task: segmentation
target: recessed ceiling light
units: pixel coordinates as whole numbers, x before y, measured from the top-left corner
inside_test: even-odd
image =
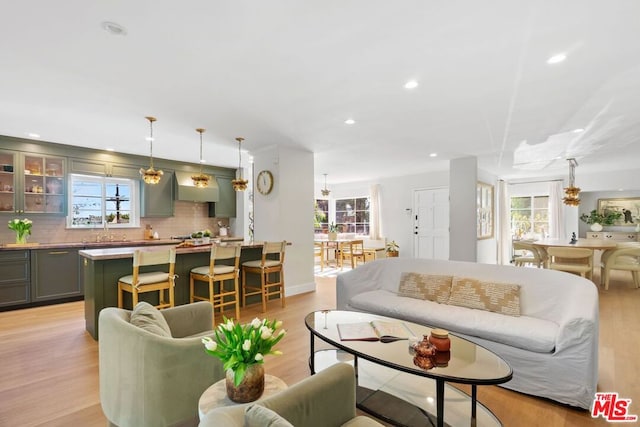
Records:
[[[548,57],[547,64],[554,64],[559,63],[564,61],[567,57],[565,53],[560,53],[555,55],[554,55],[549,58]]]
[[[429,157],[437,157],[437,153],[431,153],[430,152]]]
[[[417,87],[418,86],[418,82],[414,80],[409,80],[411,81],[406,82],[404,86],[405,89],[413,89]]]
[[[572,131],[574,133],[580,133],[584,131],[584,129],[582,128],[577,128]]]
[[[350,118],[350,119],[345,120],[344,123],[348,125],[350,125],[355,124],[355,120]]]
[[[30,132],[26,134],[28,137],[32,138],[36,138],[36,139],[41,137],[41,135],[36,133],[32,133]]]
[[[104,30],[113,35],[126,36],[127,32],[126,28],[114,22],[106,21],[101,23],[101,26]]]
[[[104,150],[111,152],[115,151],[115,149],[111,147],[109,147]]]

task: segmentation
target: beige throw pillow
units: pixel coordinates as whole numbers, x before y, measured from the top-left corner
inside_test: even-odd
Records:
[[[520,286],[516,284],[488,282],[470,278],[454,277],[452,282],[451,293],[448,304],[488,311],[514,316],[520,316]]]
[[[427,274],[411,272],[402,272],[398,292],[399,297],[400,296],[433,301],[440,303],[446,303],[449,299],[452,280],[452,276]]]
[[[168,337],[172,337],[169,325],[160,311],[149,303],[143,301],[138,303],[134,308],[131,314],[130,323],[133,325],[141,328],[157,335]]]

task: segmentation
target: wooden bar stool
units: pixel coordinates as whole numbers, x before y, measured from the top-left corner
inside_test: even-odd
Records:
[[[159,304],[155,307],[161,309],[161,308],[174,307],[175,303],[174,293],[175,269],[175,259],[176,257],[175,248],[171,248],[166,250],[135,250],[133,258],[133,274],[121,277],[118,281],[118,307],[123,309],[123,292],[130,292],[132,295],[132,306],[135,307],[138,302],[140,293],[159,291]],[[141,272],[139,267],[157,265],[162,264],[168,264],[168,272],[163,271]],[[165,298],[165,291],[168,291],[169,301],[167,302]]]
[[[242,305],[245,306],[247,296],[256,295],[261,295],[262,301],[262,313],[266,312],[266,305],[270,296],[278,294],[281,300],[282,307],[285,307],[284,280],[284,271],[283,266],[285,254],[286,241],[280,242],[264,242],[261,260],[247,261],[242,264]],[[247,273],[260,274],[260,286],[248,285],[246,277]],[[277,275],[277,281],[270,281],[270,275]]]
[[[196,300],[210,301],[213,306],[214,312],[217,307],[222,314],[225,307],[231,305],[235,305],[235,319],[239,320],[240,316],[239,299],[239,288],[238,284],[239,264],[241,249],[240,245],[221,246],[213,245],[210,254],[210,265],[193,268],[190,272],[190,302],[192,303]],[[195,290],[195,281],[200,281],[208,283],[208,295],[204,296],[196,295]],[[225,289],[224,283],[227,280],[234,280],[233,289]],[[233,264],[218,264],[222,260],[233,260]],[[217,294],[215,292],[215,282],[219,282]]]

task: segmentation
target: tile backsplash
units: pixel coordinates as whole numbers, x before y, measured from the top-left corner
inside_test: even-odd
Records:
[[[208,218],[208,203],[202,203],[179,201],[175,201],[174,216],[167,218],[141,218],[139,228],[110,228],[110,232],[117,236],[115,240],[121,240],[124,235],[127,240],[139,240],[144,238],[144,231],[147,224],[151,225],[160,238],[169,238],[170,236],[185,235],[198,230],[210,229],[214,236],[218,235],[218,221],[228,226],[229,218]],[[0,224],[0,244],[15,243],[15,232],[9,229],[6,224],[13,218],[28,218],[33,221],[32,232],[28,242],[49,243],[69,243],[95,240],[95,234],[101,230],[91,230],[87,229],[79,230],[66,228],[66,218],[49,215],[41,215],[17,214],[13,215],[2,215],[5,224]]]

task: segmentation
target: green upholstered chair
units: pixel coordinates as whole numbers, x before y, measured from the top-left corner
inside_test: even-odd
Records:
[[[248,425],[288,425],[310,427],[336,427],[340,426],[359,427],[371,427],[383,425],[372,419],[364,416],[356,416],[355,377],[353,368],[350,364],[341,363],[332,366],[274,395],[254,403],[274,412],[283,419],[281,423],[273,423],[273,418],[269,421],[257,419],[244,419],[249,415],[247,411],[252,405],[239,405],[217,408],[208,412],[200,422],[200,427],[224,426],[229,427],[242,427]]]
[[[119,426],[152,427],[197,424],[198,416],[198,401],[203,392],[212,384],[225,377],[220,360],[207,354],[201,342],[201,336],[211,335],[213,312],[211,302],[198,302],[159,310],[146,303],[139,303],[147,308],[145,323],[142,328],[131,323],[133,312],[135,322],[137,305],[134,311],[112,307],[104,308],[99,314],[99,364],[100,398],[103,411],[110,424]],[[159,314],[160,318],[149,319]],[[159,324],[148,326],[154,322]]]

